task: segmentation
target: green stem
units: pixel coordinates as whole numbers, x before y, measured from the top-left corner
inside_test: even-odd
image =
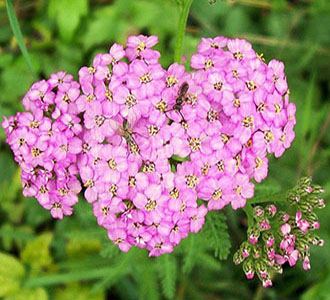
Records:
[[[253,213],[253,209],[250,203],[247,203],[243,209],[248,218],[248,227],[252,227],[254,223]]]
[[[247,203],[243,209],[248,218],[248,226],[251,227],[254,223],[253,213],[253,209],[252,204],[265,203],[270,202],[274,203],[275,202],[281,202],[286,201],[286,199],[287,193],[276,193],[271,195],[255,197],[247,201]]]
[[[178,31],[176,39],[176,44],[175,48],[174,61],[181,63],[182,52],[183,46],[183,42],[185,33],[186,25],[190,8],[193,1],[194,0],[184,0],[184,1],[180,9],[181,9],[179,23]]]
[[[261,196],[255,197],[251,199],[248,200],[248,202],[250,205],[253,204],[261,203],[274,202],[282,202],[286,201],[286,199],[287,193],[285,192],[286,193],[280,192],[282,193],[277,193],[265,196]]]
[[[45,275],[40,277],[32,278],[27,279],[24,283],[24,287],[29,288],[44,286],[55,285],[66,283],[83,280],[88,280],[102,278],[108,276],[112,271],[113,267],[104,267],[102,268],[95,269],[84,271],[78,271],[60,274]]]

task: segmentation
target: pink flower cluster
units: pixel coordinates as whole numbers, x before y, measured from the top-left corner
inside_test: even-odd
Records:
[[[287,262],[292,268],[300,259],[304,270],[310,270],[310,245],[324,246],[324,241],[314,231],[320,228],[317,216],[313,211],[316,208],[321,209],[325,207],[324,201],[320,196],[324,191],[320,186],[312,185],[310,178],[301,178],[298,183],[297,186],[288,193],[286,204],[292,204],[289,208],[289,213],[285,211],[278,212],[274,204],[269,205],[265,208],[258,206],[254,206],[254,224],[248,230],[248,241],[243,242],[240,248],[234,255],[234,261],[237,265],[243,262],[243,269],[248,279],[252,279],[256,273],[259,278],[262,282],[264,287],[272,286],[272,282],[270,276],[272,271],[279,273],[283,272],[282,265]]]
[[[79,111],[75,103],[80,96],[80,84],[74,81],[72,76],[62,72],[52,75],[49,80],[42,80],[34,84],[23,98],[23,104],[27,112],[20,112],[13,116],[4,119],[2,125],[7,136],[7,140],[22,171],[21,176],[24,197],[36,197],[39,203],[46,209],[50,210],[53,217],[62,219],[63,215],[71,215],[73,210],[72,206],[78,202],[78,195],[81,190],[81,185],[76,176],[78,174],[77,159],[82,150],[82,141],[78,136],[82,131],[81,120],[78,115]]]
[[[253,179],[260,183],[267,175],[268,165],[267,153],[273,153],[277,157],[281,156],[294,139],[295,105],[290,103],[283,63],[273,60],[267,65],[255,52],[247,41],[222,37],[201,39],[197,54],[192,56],[191,65],[196,71],[188,73],[182,65],[175,63],[165,70],[158,62],[161,53],[151,48],[159,41],[156,36],[141,36],[129,36],[125,50],[122,45],[114,44],[107,53],[96,55],[91,66],[82,67],[79,72],[79,84],[69,75],[60,73],[33,85],[23,100],[24,107],[32,113],[23,113],[5,120],[3,124],[16,159],[22,167],[25,195],[35,196],[44,207],[51,210],[55,218],[72,212],[71,206],[76,203],[80,185],[76,178],[78,172],[85,188],[84,195],[88,202],[93,203],[93,210],[99,225],[106,228],[110,239],[124,251],[128,251],[131,246],[146,247],[155,256],[168,252],[191,232],[198,232],[204,224],[204,218],[208,210],[219,210],[230,203],[233,209],[241,208],[254,193]],[[32,120],[37,120],[38,126],[22,123],[21,116],[26,114]],[[25,140],[20,142],[22,135]],[[34,159],[29,159],[26,153]]]

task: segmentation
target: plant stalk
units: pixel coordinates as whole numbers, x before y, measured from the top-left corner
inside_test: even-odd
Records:
[[[179,22],[178,31],[176,39],[176,43],[174,57],[174,61],[180,63],[181,63],[183,44],[183,42],[185,33],[186,25],[189,13],[190,8],[193,1],[194,0],[184,0],[182,5],[180,8],[181,12],[180,13],[180,17]]]

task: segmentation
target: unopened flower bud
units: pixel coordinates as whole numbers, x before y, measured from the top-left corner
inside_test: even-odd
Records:
[[[302,187],[306,187],[311,185],[311,181],[312,181],[311,177],[304,177],[300,178],[297,184],[297,186]]]
[[[247,259],[249,260],[244,261],[243,266],[243,270],[247,278],[248,279],[252,279],[254,277],[254,273],[255,273],[252,259]]]
[[[260,235],[260,229],[257,227],[255,226],[248,229],[248,238],[250,243],[252,244],[256,244],[258,241],[258,239]]]
[[[281,265],[276,263],[272,266],[272,267],[275,272],[281,274],[283,273],[283,269]]]
[[[318,199],[317,208],[321,209],[325,208],[325,204],[324,199],[320,198]]]
[[[316,230],[320,228],[320,223],[319,222],[316,222],[312,223],[311,227],[312,225],[312,229]]]
[[[253,248],[253,257],[257,259],[258,258],[261,256],[262,251],[260,247],[261,246],[255,245]]]
[[[233,262],[237,265],[243,262],[244,259],[243,258],[239,250],[235,252],[233,256]]]
[[[274,245],[275,239],[272,233],[266,232],[264,232],[262,237],[264,241],[267,248],[272,247]]]
[[[269,277],[269,272],[268,274],[267,266],[265,262],[261,260],[257,260],[255,263],[255,269],[260,279],[265,279]]]
[[[303,260],[303,268],[304,270],[308,270],[311,269],[310,261],[308,257],[309,256],[305,256]]]
[[[307,188],[305,189],[308,194],[312,193],[313,189],[311,186],[307,186],[309,187],[305,187]]]
[[[257,206],[255,207],[254,207],[253,211],[253,215],[256,220],[260,220],[264,215],[264,210],[261,206]]]
[[[249,257],[249,256],[251,252],[251,244],[246,241],[242,243],[240,249],[242,258],[244,259],[248,257]]]
[[[278,211],[277,218],[280,223],[285,223],[290,219],[290,215],[283,211],[280,211],[279,213]]]
[[[264,219],[266,220],[264,220],[259,223],[259,227],[261,231],[263,231],[271,229],[271,227],[268,221],[269,220]]]
[[[299,202],[300,198],[298,194],[297,195],[296,191],[290,191],[288,194],[287,198],[290,203],[292,204],[294,203]]]
[[[299,209],[304,213],[307,213],[312,212],[313,208],[313,206],[309,203],[305,203],[307,202],[303,203],[299,205]]]
[[[312,223],[310,224],[317,222],[318,222],[318,216],[314,213],[308,213],[310,214],[306,215],[306,220],[310,222],[308,223]]]
[[[267,249],[267,253],[266,251],[269,260],[272,261],[274,260],[275,256],[275,252],[274,248],[271,248]]]
[[[269,279],[265,279],[267,280],[263,280],[262,283],[263,287],[266,288],[272,286],[272,281]]]
[[[315,246],[323,246],[324,244],[324,240],[320,238],[320,237],[316,235],[311,233],[312,234],[309,234],[308,238],[310,243],[314,245]]]
[[[312,186],[313,188],[313,194],[317,195],[318,194],[325,193],[325,189],[318,185],[314,185]]]
[[[273,204],[269,205],[266,208],[266,212],[267,216],[271,218],[274,217],[277,212],[277,209],[275,205]]]

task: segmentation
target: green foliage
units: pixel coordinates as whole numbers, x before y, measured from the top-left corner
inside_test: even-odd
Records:
[[[19,291],[21,281],[25,273],[24,267],[23,267],[22,263],[13,256],[5,253],[0,253],[0,267],[1,265],[0,272],[0,297],[9,296]]]
[[[158,269],[159,277],[161,281],[162,287],[163,292],[167,299],[173,299],[175,296],[176,285],[177,271],[176,260],[174,256],[169,254],[167,254],[162,256],[157,259],[158,265]]]
[[[42,300],[49,300],[48,295],[45,289],[43,288],[29,289],[21,288],[18,292],[13,295],[6,297],[5,300],[37,300],[35,299]]]
[[[227,259],[230,252],[231,245],[231,241],[226,222],[226,216],[218,211],[213,211],[208,213],[206,217],[205,225],[203,229],[203,233],[205,234],[205,239],[214,250],[214,255],[220,259],[220,260]]]
[[[88,0],[72,0],[68,1],[64,0],[50,0],[48,8],[49,17],[56,20],[60,35],[64,40],[68,42],[72,39],[75,32],[78,27],[82,17],[87,15],[88,11]]]
[[[6,3],[8,15],[11,27],[15,37],[16,37],[19,46],[26,62],[32,75],[36,78],[35,74],[30,58],[29,54],[27,50],[24,42],[22,33],[18,22],[12,2],[12,0],[6,0]]]
[[[21,258],[22,262],[30,265],[32,274],[37,274],[44,270],[50,268],[53,262],[50,252],[50,245],[53,237],[52,233],[44,233],[40,235],[33,240],[28,242],[24,248],[21,253]],[[38,249],[38,251],[35,250]]]
[[[68,285],[64,288],[57,288],[55,294],[55,300],[73,300],[71,299],[80,300],[103,300],[105,297],[104,292],[99,292],[92,295],[90,293],[90,287],[88,286],[77,283],[73,283]]]

